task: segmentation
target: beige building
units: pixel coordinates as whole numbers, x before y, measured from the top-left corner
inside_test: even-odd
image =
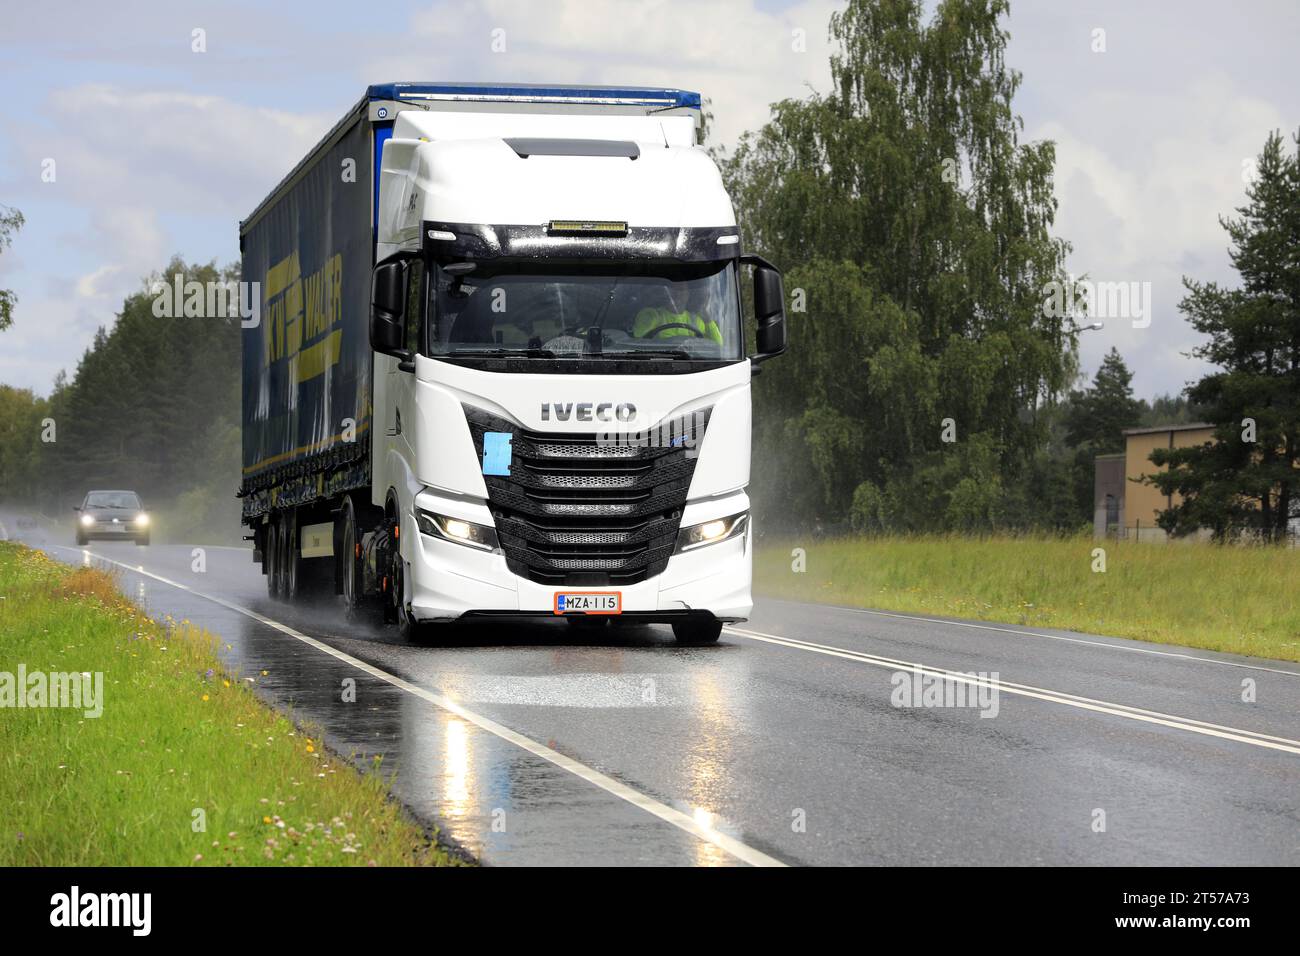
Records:
[[[1202,423],[1130,429],[1125,431],[1125,451],[1119,454],[1098,456],[1095,461],[1094,530],[1095,537],[1114,536],[1145,541],[1164,541],[1167,534],[1156,524],[1157,514],[1180,502],[1180,495],[1162,495],[1158,488],[1137,481],[1143,476],[1164,471],[1149,460],[1151,452],[1157,448],[1178,448],[1204,444],[1213,440],[1214,426]]]

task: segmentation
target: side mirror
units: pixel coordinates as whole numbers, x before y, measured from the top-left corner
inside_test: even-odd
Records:
[[[784,305],[784,292],[781,272],[768,261],[756,255],[748,254],[741,258],[742,263],[754,265],[754,305],[757,328],[757,354],[751,357],[752,363],[759,363],[784,353],[787,345]]]
[[[375,267],[372,276],[372,289],[369,333],[370,343],[373,351],[395,356],[404,362],[409,362],[411,357],[406,345],[405,309],[407,296],[407,261],[403,258],[386,260]]]

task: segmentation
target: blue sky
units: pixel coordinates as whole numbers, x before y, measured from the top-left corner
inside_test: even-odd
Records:
[[[28,223],[0,259],[0,285],[19,294],[15,326],[0,335],[0,381],[46,393],[58,369],[72,371],[97,326],[111,324],[123,298],[175,251],[192,261],[236,259],[238,222],[372,81],[458,79],[672,85],[700,90],[712,98],[718,136],[725,144],[766,119],[768,102],[828,86],[826,20],[836,2],[762,0],[554,0],[363,4],[142,2],[49,3],[29,9],[6,3],[0,24],[0,202],[21,208]],[[1244,201],[1242,167],[1274,128],[1293,133],[1300,124],[1300,85],[1294,81],[1294,49],[1300,37],[1300,5],[1282,0],[1248,0],[1240,4],[1102,2],[1067,4],[1016,0],[1006,25],[1012,36],[1008,62],[1025,75],[1017,101],[1028,138],[1058,141],[1058,233],[1075,244],[1070,269],[1104,281],[1151,282],[1154,311],[1149,328],[1120,319],[1082,337],[1084,369],[1091,373],[1105,350],[1116,344],[1134,370],[1139,395],[1176,391],[1201,368],[1184,354],[1196,341],[1176,309],[1182,274],[1233,282],[1217,217]],[[805,30],[807,51],[792,50],[793,30]],[[496,29],[505,30],[505,52],[491,50]],[[195,29],[203,29],[206,52],[193,52]],[[54,160],[55,182],[41,181],[49,159]],[[1105,52],[1095,52],[1097,29],[1105,30]]]

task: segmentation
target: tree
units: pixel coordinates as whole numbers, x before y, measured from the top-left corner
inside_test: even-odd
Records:
[[[832,90],[774,104],[770,122],[746,137],[722,167],[741,217],[746,244],[784,267],[791,304],[790,354],[766,367],[755,387],[755,459],[773,464],[755,472],[756,499],[779,504],[772,517],[790,524],[815,518],[899,527],[984,526],[998,523],[1005,486],[1023,472],[1047,437],[1042,413],[1074,376],[1074,334],[1043,308],[1043,289],[1064,282],[1065,242],[1052,236],[1054,147],[1050,142],[1021,143],[1012,101],[1021,76],[1005,66],[1004,0],[945,0],[925,26],[922,0],[853,0],[830,20]]]
[[[1140,424],[1145,405],[1134,397],[1131,385],[1132,374],[1117,349],[1112,347],[1102,361],[1089,388],[1073,391],[1062,407],[1054,448],[1070,474],[1061,480],[1073,501],[1071,511],[1075,518],[1072,524],[1076,527],[1090,520],[1093,512],[1096,456],[1124,451],[1125,445],[1123,430]]]
[[[1279,132],[1269,137],[1257,162],[1257,176],[1247,189],[1247,205],[1237,208],[1237,219],[1219,218],[1230,238],[1230,260],[1241,278],[1241,288],[1231,289],[1183,278],[1188,293],[1178,306],[1195,329],[1210,338],[1193,353],[1220,368],[1187,388],[1187,396],[1215,427],[1214,441],[1197,447],[1156,450],[1150,460],[1168,470],[1145,478],[1165,494],[1178,493],[1183,501],[1160,514],[1159,525],[1177,536],[1208,527],[1219,541],[1247,530],[1272,543],[1284,540],[1290,520],[1300,515],[1300,255],[1300,133],[1294,139],[1297,151],[1287,156]]]
[[[1074,394],[1065,418],[1068,444],[1075,446],[1086,446],[1093,455],[1124,451],[1123,429],[1135,426],[1142,418],[1143,404],[1134,397],[1131,385],[1132,375],[1117,349],[1112,347],[1104,358],[1095,375],[1091,388]]]
[[[24,216],[16,209],[0,204],[0,252],[11,245],[13,236],[24,223]],[[0,332],[12,325],[13,317],[13,309],[17,301],[15,294],[10,290],[0,289]]]
[[[111,329],[101,328],[79,363],[73,380],[52,394],[49,407],[58,427],[58,442],[44,447],[46,470],[61,486],[57,490],[75,499],[86,487],[132,487],[150,500],[170,500],[188,489],[210,485],[217,476],[226,483],[219,494],[233,496],[239,478],[216,453],[217,444],[240,419],[240,331],[238,319],[226,316],[154,316],[152,281],[181,275],[183,281],[205,282],[234,278],[234,266],[220,272],[213,264],[189,265],[175,257],[160,275],[151,276],[140,291],[126,298]]]
[[[1184,393],[1175,395],[1159,394],[1148,403],[1144,403],[1139,425],[1145,427],[1151,427],[1175,424],[1190,424],[1204,421],[1204,412],[1188,400]]]
[[[9,501],[32,502],[42,486],[38,460],[42,422],[47,413],[47,403],[30,391],[0,384],[0,496]]]

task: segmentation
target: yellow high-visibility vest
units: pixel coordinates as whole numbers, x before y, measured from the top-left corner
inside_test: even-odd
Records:
[[[647,308],[641,310],[635,319],[631,334],[635,337],[643,337],[649,335],[653,338],[686,335],[692,334],[686,329],[678,328],[664,328],[662,332],[652,334],[656,328],[671,324],[690,325],[720,345],[724,344],[721,330],[717,323],[687,312],[675,313],[663,308]]]

